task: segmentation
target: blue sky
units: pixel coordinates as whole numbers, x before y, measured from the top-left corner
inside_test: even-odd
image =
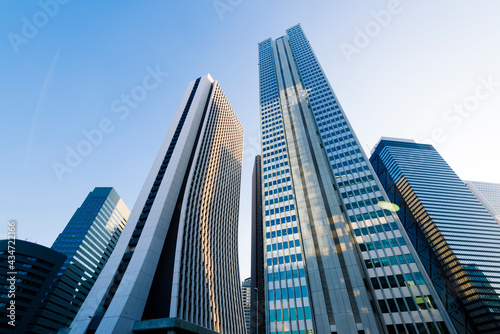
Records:
[[[240,256],[241,280],[250,275],[250,178],[254,154],[259,152],[259,124],[257,43],[269,37],[278,38],[292,25],[301,24],[367,154],[382,135],[432,142],[461,178],[500,183],[498,150],[500,141],[500,44],[499,5],[497,1],[380,1],[216,0],[88,2],[47,0],[37,1],[2,0],[0,4],[0,109],[4,117],[0,127],[1,138],[0,221],[17,219],[19,238],[50,246],[89,192],[96,186],[114,186],[131,210],[188,84],[197,77],[209,72],[220,83],[245,128],[245,144],[240,222]],[[106,130],[96,144],[85,148],[88,154],[58,177],[53,165],[64,164],[68,150],[76,150],[87,134],[97,129]],[[145,91],[143,79],[151,71],[160,73],[155,85],[124,113],[115,111],[117,106],[124,106],[123,96]]]

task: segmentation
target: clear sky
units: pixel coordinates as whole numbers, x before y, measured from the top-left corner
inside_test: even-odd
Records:
[[[4,0],[0,3],[0,108],[3,117],[0,126],[0,221],[5,222],[2,234],[6,237],[8,219],[17,219],[19,238],[50,246],[89,192],[96,186],[113,186],[131,210],[189,82],[209,72],[221,85],[245,128],[245,145],[240,208],[240,267],[242,280],[250,275],[251,176],[254,155],[260,152],[259,125],[257,43],[269,37],[278,38],[292,25],[301,24],[367,154],[382,136],[412,138],[420,142],[430,140],[459,176],[465,179],[500,183],[499,165],[500,123],[500,3],[494,0],[472,1],[420,1],[262,0],[104,1],[89,2],[62,0],[20,1]],[[70,158],[71,167],[66,161],[68,151],[79,149],[87,155],[80,159]],[[104,134],[89,147],[81,144],[98,130]],[[143,79],[151,72],[156,73],[156,81],[150,81],[146,91]],[[137,98],[127,102],[126,96],[132,94]]]

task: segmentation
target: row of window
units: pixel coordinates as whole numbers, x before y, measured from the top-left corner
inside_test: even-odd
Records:
[[[396,222],[392,222],[390,223],[380,224],[372,226],[365,227],[359,228],[353,230],[356,236],[366,235],[378,233],[383,233],[384,231],[388,232],[392,230],[399,230],[398,226]]]
[[[415,323],[416,329],[413,324],[408,323],[404,324],[388,325],[386,327],[389,334],[394,334],[405,333],[407,332],[411,334],[427,333],[434,334],[438,334],[442,333],[445,334],[449,334],[449,331],[443,321],[434,323],[433,322],[421,323]],[[427,325],[427,328],[424,326]]]
[[[305,272],[303,268],[298,269],[289,270],[281,271],[275,271],[274,273],[270,272],[268,274],[268,282],[278,281],[288,279],[295,279],[301,277],[305,277]]]
[[[271,120],[262,121],[262,129],[265,129],[270,127],[274,127],[280,124],[282,124],[282,120],[280,119],[275,121],[274,121],[268,124],[265,123],[267,123],[271,121]]]
[[[265,191],[265,196],[276,194],[287,191],[291,191],[292,190],[292,186],[290,185],[282,187],[278,187],[274,189],[270,189],[269,191]]]
[[[366,188],[356,189],[351,190],[346,192],[344,192],[341,194],[343,199],[350,197],[359,196],[362,194],[372,193],[380,190],[378,186],[376,185],[372,185],[374,186],[367,186]]]
[[[410,254],[406,254],[404,255],[390,256],[388,257],[374,258],[371,260],[365,260],[366,267],[369,268],[377,268],[382,266],[384,267],[401,264],[414,263],[415,261],[412,255]]]
[[[300,307],[284,308],[283,310],[279,309],[275,310],[269,310],[269,321],[271,322],[292,321],[308,319],[311,319],[311,315],[310,306]]]
[[[269,266],[273,265],[293,263],[302,261],[302,255],[303,254],[299,253],[298,254],[294,254],[276,257],[270,258],[267,259],[267,265]]]
[[[285,142],[283,141],[281,142],[279,142],[275,144],[268,146],[264,146],[262,149],[263,152],[270,150],[274,148],[281,147],[279,146],[284,146],[285,144]]]
[[[283,213],[288,211],[292,211],[295,209],[295,205],[294,204],[290,204],[290,205],[283,206],[275,208],[272,208],[268,210],[266,210],[266,216],[275,214],[279,213]]]
[[[266,234],[266,239],[267,239],[284,236],[293,234],[294,233],[298,233],[298,227],[296,226],[292,228],[285,228],[280,230],[268,232]],[[291,218],[292,221],[296,221],[296,217],[294,214]]]
[[[268,200],[265,201],[265,206],[284,202],[284,201],[293,200],[293,194],[288,194],[290,195],[281,196],[277,198],[272,198]]]
[[[342,167],[341,165],[332,164],[332,167],[335,171],[336,169],[335,173],[334,174],[336,178],[344,177],[352,174],[364,172],[362,171],[369,171],[369,167],[366,165],[361,166],[363,167],[355,167],[352,169],[344,168],[344,171],[336,170],[338,169]]]
[[[347,210],[360,208],[364,207],[368,207],[372,205],[377,205],[379,201],[384,201],[384,199],[381,195],[380,197],[363,200],[356,202],[349,203],[345,204]]]
[[[378,217],[391,216],[392,212],[388,210],[384,209],[385,210],[370,211],[372,212],[354,215],[349,216],[350,221],[352,222],[369,220],[370,218],[375,219]]]
[[[410,273],[391,275],[387,275],[387,277],[382,276],[378,277],[374,277],[370,278],[374,289],[386,289],[390,287],[393,288],[402,287],[400,288],[407,287],[417,285],[425,285],[425,281],[423,277],[420,272],[416,272],[412,274]]]
[[[286,148],[282,148],[282,149],[275,150],[271,152],[265,153],[263,155],[264,158],[277,154],[279,154],[287,151]]]
[[[296,241],[290,240],[292,241],[287,241],[275,243],[267,245],[267,250],[268,252],[273,251],[291,248],[294,247],[299,247],[300,245],[300,240],[298,239],[294,240]]]
[[[273,186],[283,183],[290,182],[291,180],[290,176],[279,179],[267,182],[264,183],[264,187]]]
[[[303,285],[304,286],[299,286],[284,288],[269,289],[268,291],[269,301],[274,301],[291,299],[304,297],[308,297],[308,294],[307,287]]]
[[[266,227],[273,226],[281,224],[290,223],[291,221],[291,216],[286,216],[288,217],[284,217],[273,219],[266,221]]]
[[[268,179],[269,178],[279,176],[283,174],[287,174],[289,173],[289,169],[287,167],[287,169],[275,172],[267,174],[264,175],[264,180]]]
[[[385,240],[370,242],[363,243],[359,243],[360,249],[362,251],[368,251],[376,249],[381,249],[385,248],[398,247],[398,242],[400,246],[406,245],[406,242],[403,237],[399,237],[397,238],[393,238]]]
[[[412,297],[399,298],[382,300],[378,300],[382,313],[397,313],[399,308],[401,312],[413,311],[430,309],[428,310],[438,309],[431,295],[427,295],[423,297],[421,296],[416,296],[414,300]]]
[[[338,189],[342,188],[346,186],[350,186],[358,184],[365,183],[369,181],[373,181],[374,179],[375,178],[371,175],[367,175],[369,176],[365,176],[351,179],[352,180],[347,180],[343,182],[339,182],[338,185]]]
[[[274,164],[273,165],[268,167],[264,167],[263,170],[265,172],[269,170],[279,169],[281,167],[288,166],[288,161],[285,161],[285,162]]]
[[[284,155],[276,157],[271,158],[267,160],[263,160],[263,165],[270,164],[270,163],[284,159],[288,158],[287,157],[287,154],[284,154]]]

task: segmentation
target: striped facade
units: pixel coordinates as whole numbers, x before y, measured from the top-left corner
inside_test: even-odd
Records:
[[[500,326],[500,245],[498,241],[500,237],[500,226],[435,149],[430,145],[404,140],[383,138],[376,147],[370,159],[381,181],[394,200],[401,208],[399,214],[427,270],[459,333],[498,333]]]
[[[169,333],[246,333],[241,298],[237,250],[238,214],[243,142],[243,128],[219,85],[208,74],[190,83],[163,144],[143,187],[116,250],[91,293],[91,299],[84,304],[71,327],[71,333],[138,333],[154,331]]]
[[[97,187],[89,193],[82,205],[78,208],[65,228],[55,241],[51,248],[63,254],[67,257],[43,299],[41,305],[30,320],[24,333],[57,333],[60,328],[68,328],[91,290],[111,255],[131,213],[114,188],[108,187]]]
[[[287,30],[287,34],[275,40],[269,39],[259,43],[259,63],[262,155],[263,211],[266,270],[266,317],[268,334],[350,333],[415,333],[419,332],[442,333],[455,332],[398,218],[394,213],[378,205],[387,198],[301,28],[298,24]]]

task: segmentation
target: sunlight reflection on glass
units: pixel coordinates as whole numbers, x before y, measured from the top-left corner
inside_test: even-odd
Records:
[[[390,202],[383,201],[379,201],[377,204],[383,209],[385,209],[391,211],[391,212],[395,212],[399,211],[400,207],[397,205]]]

